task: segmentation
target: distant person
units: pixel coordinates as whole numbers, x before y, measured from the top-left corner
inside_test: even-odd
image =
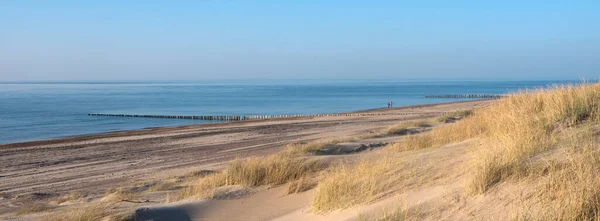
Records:
[[[391,107],[391,103],[389,101],[387,104],[387,108],[390,108]]]
[[[389,103],[389,107],[392,108],[393,108],[393,102],[391,100]]]

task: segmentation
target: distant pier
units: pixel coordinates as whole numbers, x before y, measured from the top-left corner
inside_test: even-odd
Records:
[[[305,114],[283,115],[261,115],[239,116],[215,115],[206,116],[174,115],[149,115],[127,114],[113,114],[91,113],[87,115],[92,116],[115,117],[127,117],[150,118],[182,119],[196,120],[217,121],[232,121],[255,120],[266,119],[287,118],[310,117],[342,116],[371,116],[394,115],[413,115],[432,116],[436,116],[446,113],[444,112],[417,112],[413,113],[407,112],[405,113],[349,113],[327,114]]]
[[[505,95],[489,94],[443,94],[441,95],[426,95],[425,98],[434,98],[453,99],[497,99],[505,97]]]

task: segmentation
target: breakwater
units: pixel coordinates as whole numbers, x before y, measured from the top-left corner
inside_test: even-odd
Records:
[[[215,115],[209,116],[205,116],[201,115],[197,116],[185,115],[149,115],[127,114],[111,114],[93,113],[87,114],[90,116],[117,117],[127,117],[150,118],[184,119],[195,120],[220,121],[231,121],[254,120],[267,119],[286,118],[309,117],[343,116],[371,116],[394,115],[409,115],[432,116],[438,116],[447,112],[406,112],[404,113],[348,113],[326,114],[305,114],[283,115],[262,115],[240,116]]]
[[[505,97],[505,95],[489,94],[443,94],[441,95],[426,95],[425,98],[437,98],[456,99],[454,98],[461,99],[497,99]]]

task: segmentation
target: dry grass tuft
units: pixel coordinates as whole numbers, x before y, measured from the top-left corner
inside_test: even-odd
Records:
[[[286,146],[283,154],[287,154],[293,156],[297,156],[312,155],[319,154],[319,152],[325,149],[330,148],[336,144],[345,142],[353,140],[352,138],[344,138],[346,139],[324,140],[320,140],[307,143],[293,143]]]
[[[289,182],[287,186],[284,191],[285,191],[284,194],[288,195],[303,192],[309,190],[315,187],[316,186],[316,182],[304,177],[303,177],[298,180],[293,181]]]
[[[196,198],[205,199],[213,199],[217,192],[216,188],[227,185],[226,178],[226,173],[215,173],[217,174],[210,175],[199,179],[195,181],[192,181],[191,185],[183,189],[179,196],[173,196],[167,197],[167,202],[173,202],[192,197]]]
[[[257,186],[262,185],[277,185],[285,183],[291,180],[295,180],[304,177],[311,173],[321,170],[324,166],[319,161],[294,158],[283,155],[274,155],[262,158],[251,158],[243,160],[237,160],[230,163],[227,168],[226,175],[226,181],[227,185]]]
[[[540,203],[540,208],[533,212],[521,214],[520,219],[537,220],[598,220],[600,217],[600,179],[597,177],[600,172],[600,146],[596,136],[589,127],[584,127],[573,134],[564,135],[568,137],[565,144],[561,144],[565,150],[560,153],[560,157],[551,161],[544,162],[535,169],[543,171],[539,174],[542,181],[537,188],[539,193]]]
[[[83,199],[87,196],[86,195],[84,192],[80,191],[73,191],[66,195],[63,195],[54,200],[53,203],[60,204],[62,204],[66,202],[78,201]]]
[[[18,216],[26,215],[28,214],[44,212],[54,209],[55,207],[51,205],[44,203],[36,203],[34,204],[28,205],[20,208],[16,213],[15,215]]]
[[[217,173],[217,171],[209,170],[196,170],[198,171],[193,171],[186,174],[182,176],[176,177],[182,180],[185,180],[195,178],[200,178],[204,177]]]
[[[178,199],[182,199],[190,197],[203,198],[214,198],[216,188],[229,185],[240,185],[246,187],[265,185],[277,185],[286,183],[293,180],[301,179],[312,173],[322,170],[324,166],[321,162],[314,160],[309,160],[298,158],[294,158],[285,154],[279,154],[261,158],[240,159],[232,161],[223,172],[205,177],[198,180],[182,191],[182,195]],[[171,201],[176,200],[174,197]]]
[[[108,215],[106,211],[108,204],[92,204],[82,208],[74,208],[66,210],[62,210],[59,212],[54,213],[41,216],[37,221],[54,221],[58,220],[65,221],[95,221],[100,220],[104,218]]]
[[[336,209],[347,208],[354,205],[371,202],[381,197],[386,193],[390,192],[401,177],[397,172],[402,166],[399,162],[390,158],[384,158],[376,161],[370,160],[364,160],[352,167],[341,165],[323,174],[322,178],[318,185],[312,207],[319,212],[328,212]]]
[[[443,126],[434,129],[430,132],[426,133],[408,136],[404,138],[401,142],[398,142],[388,147],[387,150],[397,151],[418,150],[428,148],[435,148],[452,143],[460,142],[470,138],[475,137],[483,133],[484,127],[476,122],[481,118],[478,116],[472,116],[464,120],[461,123]]]
[[[395,152],[414,150],[422,149],[427,148],[434,146],[433,141],[434,136],[430,134],[422,134],[420,135],[414,135],[406,137],[402,142],[398,142],[393,144],[386,148],[388,150],[397,151]]]
[[[114,203],[124,201],[128,201],[137,200],[141,194],[141,191],[135,191],[134,189],[121,187],[119,188],[111,189],[106,191],[105,197],[101,200],[104,202],[109,203]]]
[[[409,122],[404,122],[393,126],[387,129],[384,133],[390,135],[392,134],[397,135],[404,135],[412,133],[415,128],[423,128],[428,127],[431,125],[426,121],[407,121]]]
[[[383,210],[381,215],[376,216],[378,217],[373,217],[361,214],[358,218],[357,220],[360,221],[398,221],[411,220],[405,210],[400,207],[396,208],[392,210],[388,209]],[[413,219],[416,220],[420,220],[418,219]]]
[[[151,192],[164,191],[174,190],[178,188],[179,187],[177,183],[176,182],[168,181],[164,181],[162,182],[161,182],[151,186],[151,187],[147,190]]]
[[[436,117],[436,121],[443,123],[447,123],[454,122],[454,121],[462,119],[471,115],[472,115],[472,111],[468,110],[464,110],[462,111],[458,111],[447,113],[437,118]]]

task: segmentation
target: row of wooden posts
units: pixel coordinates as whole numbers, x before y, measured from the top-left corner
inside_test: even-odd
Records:
[[[476,99],[498,99],[503,97],[506,95],[486,94],[466,94],[468,95],[462,94],[445,94],[441,95],[426,95],[425,98],[450,98],[448,99],[457,98]]]
[[[233,121],[250,120],[265,119],[284,118],[307,117],[314,117],[337,116],[371,116],[394,115],[431,115],[433,116],[442,114],[446,112],[444,112],[411,113],[407,112],[405,113],[349,113],[327,114],[305,114],[283,115],[263,115],[241,116],[227,116],[223,115],[203,116],[196,116],[174,115],[149,115],[127,114],[111,114],[91,113],[87,115],[92,116],[120,117],[157,118],[180,119],[202,120],[215,121]]]

